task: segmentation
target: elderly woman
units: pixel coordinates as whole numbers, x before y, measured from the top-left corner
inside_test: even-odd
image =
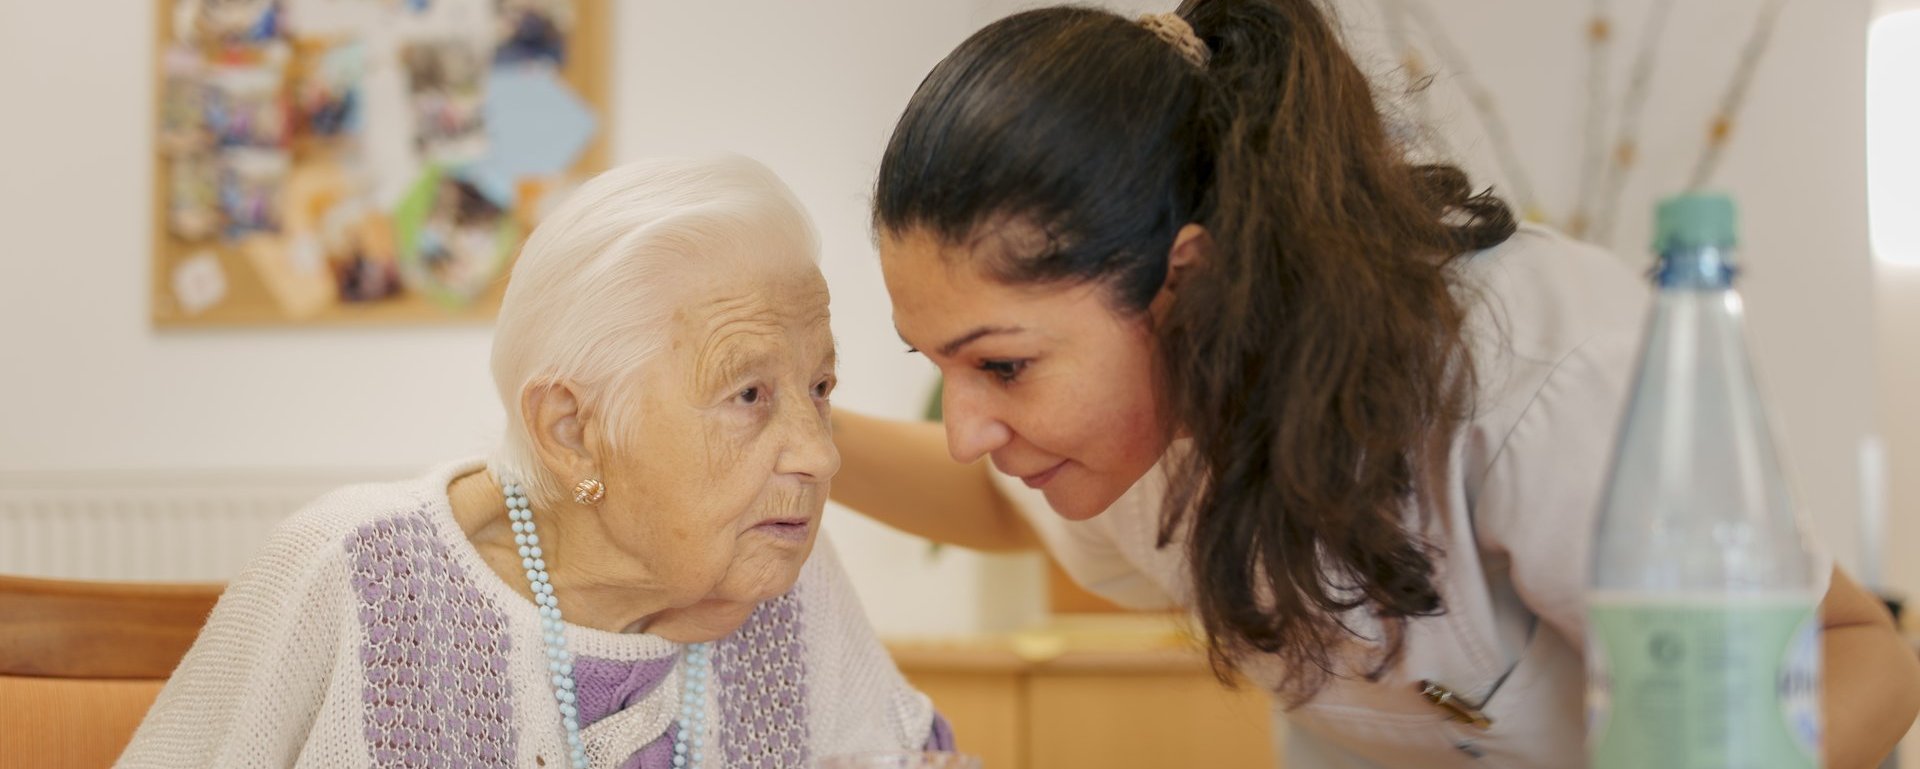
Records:
[[[577,191],[534,232],[514,270],[495,334],[492,370],[508,419],[503,443],[490,460],[453,463],[411,482],[342,489],[296,514],[228,591],[119,763],[127,767],[801,767],[835,753],[950,747],[950,737],[925,697],[908,686],[875,638],[829,546],[813,553],[830,480],[840,463],[826,423],[835,364],[826,292],[809,223],[788,190],[763,167],[743,159],[646,162],[609,171]]]

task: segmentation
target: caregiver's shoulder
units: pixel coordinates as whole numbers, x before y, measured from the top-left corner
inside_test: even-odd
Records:
[[[1523,224],[1508,240],[1492,248],[1467,254],[1456,262],[1469,306],[1471,332],[1483,363],[1490,346],[1523,360],[1551,363],[1596,340],[1616,341],[1637,339],[1652,294],[1639,266],[1644,260],[1632,260],[1601,247],[1578,241],[1545,226]]]

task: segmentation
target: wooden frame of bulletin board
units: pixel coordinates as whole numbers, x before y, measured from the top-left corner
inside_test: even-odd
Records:
[[[607,166],[611,0],[156,0],[155,127],[150,320],[158,328],[404,325],[486,322],[498,311],[511,262],[539,214],[574,185]],[[412,43],[383,16],[377,34],[357,35],[375,14],[426,14],[464,4],[468,54],[456,62],[452,44]],[[320,27],[316,6],[361,12],[361,27]],[[375,89],[379,45],[389,46],[384,95]],[[375,124],[386,126],[385,154],[369,147]],[[236,19],[234,8],[252,4],[259,19]],[[369,182],[392,167],[408,171]]]

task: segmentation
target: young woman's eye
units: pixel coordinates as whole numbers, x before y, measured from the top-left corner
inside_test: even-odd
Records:
[[[987,372],[1004,384],[1012,384],[1029,364],[1029,360],[984,360],[979,365],[980,370]]]

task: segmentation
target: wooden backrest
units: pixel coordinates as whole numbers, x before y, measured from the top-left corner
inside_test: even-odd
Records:
[[[0,576],[0,675],[71,678],[164,680],[171,674],[196,637],[224,586],[215,584],[107,583]]]

